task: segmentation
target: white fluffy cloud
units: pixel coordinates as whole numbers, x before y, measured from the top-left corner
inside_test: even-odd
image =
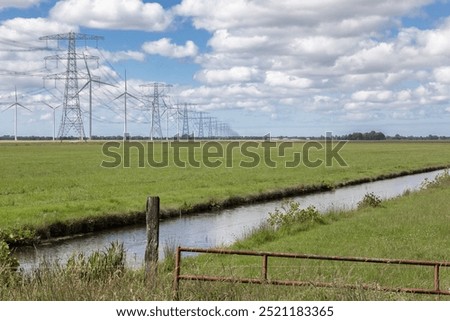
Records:
[[[158,3],[145,3],[141,0],[62,0],[55,5],[50,12],[50,17],[55,20],[92,28],[105,29],[137,30],[150,31],[161,31],[166,29],[171,23],[171,15]]]
[[[159,40],[146,42],[137,51],[121,48],[116,51],[103,51],[102,55],[112,62],[130,59],[144,61],[147,54],[179,59],[189,58],[200,66],[193,78],[200,84],[189,89],[180,90],[181,97],[210,108],[234,108],[265,111],[269,115],[281,115],[277,107],[295,117],[296,113],[307,112],[332,121],[350,122],[382,121],[386,119],[411,119],[420,115],[448,115],[450,94],[450,17],[437,20],[427,28],[401,26],[403,17],[420,17],[424,7],[439,0],[408,0],[402,1],[378,0],[332,0],[310,1],[276,0],[181,0],[180,4],[168,10],[158,3],[139,0],[59,0],[50,11],[47,18],[19,18],[3,21],[0,26],[3,42],[0,47],[8,46],[7,41],[32,42],[42,35],[77,31],[79,27],[156,32],[164,31]],[[40,53],[32,59],[25,53],[0,52],[0,58],[5,69],[18,70],[25,66],[36,68],[44,53]],[[185,27],[190,22],[195,28],[205,30],[198,39],[192,34],[191,40],[175,43],[169,34]],[[36,0],[0,1],[0,10],[11,6],[26,7],[40,2]],[[201,44],[205,35],[209,35],[204,48]],[[273,117],[274,122],[282,117]],[[18,64],[19,60],[27,63]]]
[[[446,84],[450,84],[450,66],[445,66],[437,68],[433,71],[435,80],[440,83]]]
[[[38,41],[39,37],[50,34],[63,33],[71,31],[77,31],[78,29],[76,26],[61,22],[54,21],[46,18],[14,18],[3,22],[0,26],[0,33],[3,39],[13,40],[13,41],[30,43],[31,42]],[[41,44],[45,44],[42,41]]]
[[[266,48],[269,44],[269,38],[266,36],[245,36],[231,35],[227,30],[221,29],[215,32],[213,36],[208,43],[216,52],[234,52],[242,50],[252,50]]]
[[[39,4],[41,0],[0,0],[0,10],[7,8],[26,8],[35,5]]]
[[[293,25],[318,30],[337,24],[338,28],[333,28],[336,33],[343,29],[344,33],[359,31],[366,29],[371,32],[384,24],[389,18],[408,13],[419,7],[432,2],[432,0],[413,0],[393,2],[388,0],[383,0],[375,2],[371,0],[349,0],[345,1],[339,0],[309,1],[267,0],[236,0],[232,1],[226,0],[183,0],[181,4],[174,9],[175,13],[193,18],[194,25],[198,28],[202,28],[208,30],[244,28],[266,26],[264,27],[282,28]]]
[[[384,91],[360,91],[356,92],[352,95],[352,99],[356,101],[363,101],[382,102],[387,102],[391,101],[393,97],[393,93],[391,91],[387,90],[382,90]]]
[[[195,79],[209,84],[234,83],[242,83],[249,82],[257,80],[260,76],[260,72],[255,68],[249,67],[237,66],[229,69],[218,69],[204,70],[198,73],[194,77]]]
[[[312,81],[310,79],[297,77],[278,71],[267,71],[266,76],[265,83],[272,87],[285,87],[295,89],[304,89],[309,87],[312,85]]]
[[[360,0],[290,1],[286,0],[184,0],[172,10],[178,15],[190,18],[195,28],[207,30],[211,35],[208,44],[208,52],[200,55],[196,60],[203,69],[195,74],[195,79],[205,85],[190,91],[190,96],[205,97],[204,101],[211,103],[211,92],[218,93],[215,99],[219,108],[225,105],[230,107],[245,106],[249,109],[261,106],[289,106],[326,115],[330,113],[342,120],[361,121],[375,120],[395,114],[397,118],[430,104],[440,107],[441,112],[446,110],[445,102],[450,100],[450,55],[450,18],[437,22],[433,29],[404,28],[400,19],[405,16],[418,16],[424,6],[431,4],[433,0],[381,1]],[[262,94],[257,103],[250,94],[245,104],[245,97],[232,97],[225,88],[235,88],[245,84]]]
[[[77,27],[43,18],[15,18],[3,21],[0,25],[0,55],[2,79],[0,86],[2,90],[8,91],[15,86],[22,88],[42,87],[42,78],[45,68],[44,57],[52,54],[49,50],[45,50],[46,42],[39,40],[41,36],[72,31],[77,31]]]
[[[182,46],[172,43],[171,39],[166,38],[162,38],[162,39],[155,41],[143,43],[142,50],[148,54],[159,55],[172,58],[178,58],[195,57],[198,52],[198,48],[192,41],[188,41]]]
[[[144,61],[145,59],[145,54],[139,51],[130,51],[132,50],[124,51],[118,51],[114,52],[102,50],[102,56],[111,62],[116,62],[124,60],[129,60]]]

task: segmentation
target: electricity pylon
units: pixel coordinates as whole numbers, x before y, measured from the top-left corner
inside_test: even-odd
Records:
[[[207,118],[208,113],[203,111],[192,112],[193,115],[189,117],[189,120],[193,122],[197,130],[197,134],[196,137],[199,138],[205,138],[205,124],[206,126],[210,123],[205,123]]]
[[[183,120],[182,133],[182,137],[184,138],[188,138],[189,136],[189,123],[188,108],[188,104],[186,103],[184,104],[183,115]]]
[[[153,95],[147,95],[151,100],[151,121],[150,136],[150,140],[153,140],[156,135],[161,138],[163,137],[161,123],[161,116],[166,112],[167,120],[167,124],[169,117],[169,107],[164,99],[166,96],[165,90],[173,86],[167,84],[154,82],[154,83],[141,85],[141,87],[148,87],[153,88]],[[161,108],[164,108],[162,112],[161,113]]]
[[[214,117],[209,117],[208,132],[208,138],[212,139],[214,135],[213,132],[213,121]]]
[[[199,112],[198,127],[198,137],[200,138],[204,138],[204,133],[203,118],[204,112]]]
[[[104,37],[70,32],[65,34],[59,34],[41,37],[38,39],[43,40],[68,40],[68,49],[67,54],[50,56],[45,58],[47,60],[66,60],[67,67],[65,72],[47,76],[45,77],[49,79],[65,79],[65,85],[62,116],[58,137],[66,137],[73,129],[82,141],[85,136],[82,115],[80,104],[78,84],[79,79],[89,79],[88,75],[80,75],[77,70],[77,60],[86,59],[99,59],[97,57],[81,55],[76,53],[76,44],[77,40],[93,40],[98,41]]]

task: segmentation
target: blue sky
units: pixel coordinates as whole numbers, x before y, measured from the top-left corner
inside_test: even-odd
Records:
[[[14,108],[5,109],[15,101],[14,92],[16,86],[19,102],[31,110],[19,108],[18,135],[53,135],[52,111],[42,101],[55,105],[61,104],[64,81],[46,81],[44,88],[42,78],[47,74],[64,71],[64,64],[44,63],[44,57],[57,54],[55,50],[17,51],[44,46],[38,37],[72,31],[105,37],[96,49],[94,42],[80,43],[77,51],[99,56],[99,65],[90,63],[90,71],[104,81],[112,83],[117,87],[94,86],[93,133],[99,135],[121,135],[123,131],[123,101],[113,99],[123,92],[125,69],[130,92],[140,97],[146,93],[140,85],[156,81],[171,84],[170,103],[189,103],[193,110],[204,111],[226,123],[242,135],[320,135],[330,131],[336,134],[376,130],[391,135],[450,135],[450,3],[446,1],[418,0],[393,1],[351,0],[294,1],[280,0],[183,0],[157,1],[125,0],[0,0],[0,136],[14,134]],[[149,135],[151,117],[148,108],[141,102],[129,100],[129,131],[134,135]],[[168,124],[165,119],[161,127],[172,135],[176,130],[176,117],[172,112]],[[80,97],[87,132],[87,92],[81,92]],[[61,116],[60,107],[56,112],[58,129]],[[84,72],[84,63],[79,61],[79,71]],[[80,79],[80,87],[86,82]]]

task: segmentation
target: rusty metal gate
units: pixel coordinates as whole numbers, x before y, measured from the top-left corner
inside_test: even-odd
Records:
[[[440,290],[440,267],[450,267],[450,262],[440,261],[426,261],[412,260],[351,257],[330,256],[288,253],[261,252],[249,251],[240,251],[221,249],[188,248],[178,247],[176,253],[176,257],[174,279],[174,299],[178,298],[180,280],[212,281],[242,283],[282,285],[298,286],[333,287],[373,290],[380,291],[399,292],[434,295],[450,295],[450,291]],[[432,289],[416,288],[399,288],[383,287],[367,285],[353,285],[349,284],[341,285],[337,285],[332,283],[309,281],[287,280],[276,280],[268,279],[269,257],[298,259],[332,261],[368,263],[400,265],[428,266],[434,269],[434,285]],[[233,255],[258,256],[262,258],[260,278],[241,278],[198,275],[181,274],[181,252],[200,253],[205,253],[225,255]]]

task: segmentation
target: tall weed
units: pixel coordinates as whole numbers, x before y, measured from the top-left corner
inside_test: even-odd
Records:
[[[317,209],[313,206],[309,206],[305,209],[302,209],[299,203],[291,200],[283,203],[281,208],[276,208],[274,212],[270,212],[267,221],[268,225],[274,229],[288,229],[296,225],[304,225],[310,223],[322,223],[324,222]]]
[[[12,257],[10,249],[8,245],[5,241],[0,241],[0,283],[4,284],[8,284],[13,277],[14,277],[19,265],[19,263],[16,258]]]
[[[124,248],[122,243],[114,242],[104,251],[97,251],[89,256],[87,256],[81,253],[72,255],[69,259],[64,269],[66,274],[74,275],[81,279],[89,281],[94,280],[101,280],[110,278],[113,276],[118,276],[122,275],[125,269],[125,261],[126,257]]]
[[[357,205],[358,209],[360,209],[370,207],[376,208],[377,207],[381,207],[382,205],[382,201],[381,197],[378,196],[372,192],[368,193],[366,193],[363,198]]]
[[[441,186],[445,184],[446,182],[450,182],[450,173],[448,169],[447,169],[443,171],[443,173],[437,175],[433,180],[429,180],[428,178],[425,178],[423,182],[421,184],[421,190],[426,189]]]

